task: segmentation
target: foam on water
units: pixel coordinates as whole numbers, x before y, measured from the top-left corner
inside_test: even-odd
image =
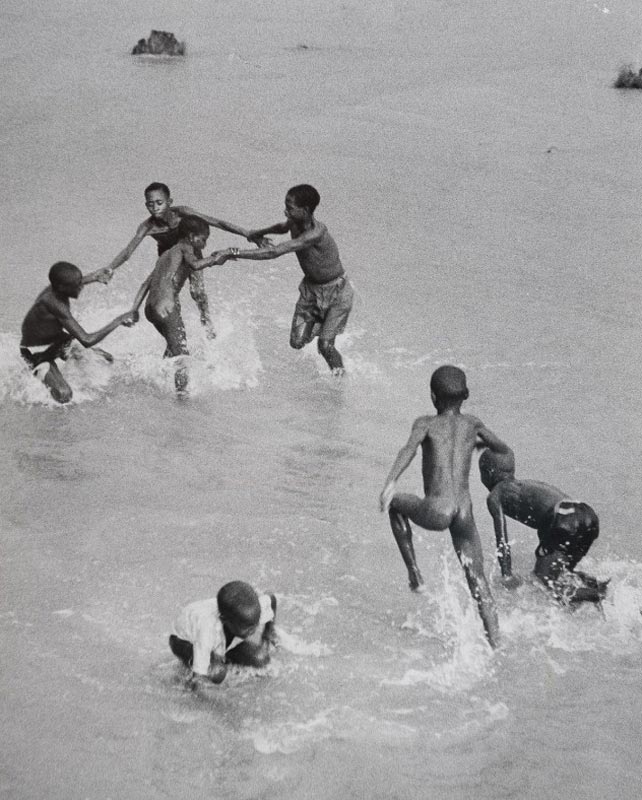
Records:
[[[113,354],[114,362],[110,363],[90,348],[86,349],[76,343],[72,348],[72,355],[60,368],[73,391],[73,404],[95,400],[114,390],[112,384],[148,384],[165,393],[173,393],[176,359],[162,359],[164,341],[142,315],[139,323],[131,329],[120,328],[98,345]],[[212,316],[216,337],[213,341],[207,338],[192,309],[184,310],[190,356],[182,357],[188,365],[191,394],[196,396],[224,390],[256,387],[263,369],[255,343],[255,326],[250,314],[242,301],[218,306]],[[0,398],[27,405],[36,404],[59,407],[41,382],[32,376],[19,355],[19,334],[0,333]],[[124,303],[118,304],[118,297],[111,296],[107,301],[95,297],[78,318],[87,331],[97,330],[113,317],[122,312]]]

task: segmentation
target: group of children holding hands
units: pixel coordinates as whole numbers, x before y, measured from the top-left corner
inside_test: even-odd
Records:
[[[163,183],[152,183],[145,189],[145,204],[150,215],[138,228],[133,238],[108,266],[84,276],[76,266],[67,262],[56,262],[49,271],[50,285],[39,295],[23,321],[20,351],[22,357],[47,387],[55,400],[64,404],[72,399],[72,391],[56,363],[68,357],[70,344],[76,339],[85,347],[92,347],[121,325],[132,326],[138,321],[140,307],[145,299],[145,315],[166,341],[165,357],[178,357],[175,382],[178,392],[186,392],[188,382],[187,365],[181,357],[189,354],[179,298],[182,289],[189,280],[191,296],[199,308],[201,322],[210,338],[215,337],[201,271],[207,267],[218,266],[231,259],[268,260],[294,251],[303,272],[291,328],[290,345],[298,350],[318,336],[318,350],[335,374],[343,374],[343,360],[335,345],[336,336],[344,331],[352,305],[353,290],[343,268],[336,245],[325,225],[313,216],[320,199],[316,189],[306,183],[293,187],[286,193],[285,220],[263,229],[251,231],[182,206],[173,206],[169,188]],[[85,284],[97,281],[108,284],[114,271],[128,260],[147,235],[155,240],[158,247],[158,259],[155,267],[136,295],[132,308],[93,334],[86,332],[71,313],[70,299],[76,299]],[[250,249],[229,248],[215,252],[204,259],[202,252],[209,236],[210,226],[241,236],[258,246]],[[289,234],[289,240],[273,246],[268,234]]]
[[[299,349],[318,336],[318,349],[332,371],[340,375],[345,367],[334,340],[345,329],[354,293],[340,261],[337,246],[324,225],[313,216],[320,199],[315,188],[305,183],[289,189],[285,201],[285,221],[262,229],[248,230],[181,206],[173,206],[168,186],[153,182],[144,192],[149,215],[125,248],[106,267],[84,276],[74,264],[58,261],[49,272],[50,285],[38,297],[23,321],[20,354],[58,402],[67,403],[73,394],[55,362],[66,358],[73,340],[92,348],[120,325],[130,326],[138,322],[139,308],[145,300],[145,316],[165,339],[165,357],[178,357],[189,354],[179,297],[187,280],[208,336],[215,337],[201,270],[235,259],[264,260],[295,252],[303,274],[290,332],[290,346]],[[438,413],[418,418],[392,466],[380,498],[380,510],[388,512],[392,531],[408,573],[410,589],[421,593],[425,585],[415,557],[410,521],[429,531],[448,530],[491,646],[499,643],[499,624],[494,600],[484,572],[482,547],[473,512],[468,480],[473,453],[480,449],[479,467],[482,482],[489,491],[487,506],[493,518],[501,576],[506,587],[518,586],[520,579],[512,573],[506,517],[536,529],[539,540],[533,573],[560,603],[594,602],[600,604],[608,584],[575,569],[599,534],[598,517],[587,503],[578,502],[548,483],[516,479],[514,452],[477,418],[460,411],[469,394],[463,370],[447,364],[434,371],[430,384],[432,401]],[[260,594],[246,582],[234,581],[222,587],[215,598],[192,603],[180,612],[169,640],[171,651],[190,669],[191,683],[195,685],[223,682],[229,662],[260,667],[268,663],[275,636],[276,597]],[[106,283],[148,235],[157,241],[159,255],[156,266],[137,292],[132,308],[94,333],[87,333],[70,312],[70,299],[77,298],[84,284],[96,281]],[[396,491],[396,483],[421,446],[424,498]],[[249,249],[230,248],[202,257],[211,226],[242,236],[256,246]],[[184,393],[188,384],[187,365],[179,358],[175,374],[176,389]],[[267,236],[290,233],[290,239],[274,246]]]

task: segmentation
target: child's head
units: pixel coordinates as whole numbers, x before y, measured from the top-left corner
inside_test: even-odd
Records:
[[[306,184],[300,184],[289,189],[286,195],[286,212],[291,212],[293,208],[303,210],[312,215],[319,204],[320,200],[320,196],[317,190],[313,186]]]
[[[76,298],[78,297],[82,288],[82,282],[83,278],[82,273],[78,267],[68,262],[61,261],[53,264],[49,271],[49,280],[53,289],[57,292],[67,297]]]
[[[499,454],[494,452],[487,448],[482,453],[479,459],[479,466],[481,481],[490,492],[496,484],[504,480],[514,479],[515,475],[515,459],[512,450],[508,453],[504,454]]]
[[[185,239],[192,245],[197,248],[202,249],[205,245],[209,236],[210,230],[209,224],[202,219],[198,217],[188,215],[181,218],[178,227],[178,231],[179,239]]]
[[[217,595],[217,599],[220,619],[231,634],[240,638],[246,638],[256,631],[260,618],[261,612],[259,598],[252,586],[242,581],[232,581],[222,586]]]
[[[438,409],[444,407],[461,403],[469,397],[465,373],[457,367],[450,365],[443,365],[433,372],[430,383],[433,402]]]
[[[171,205],[171,197],[169,188],[166,184],[158,182],[154,182],[146,187],[144,194],[145,196],[145,205],[152,217],[163,217]]]

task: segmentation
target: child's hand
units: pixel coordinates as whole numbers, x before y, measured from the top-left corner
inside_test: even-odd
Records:
[[[224,264],[232,255],[232,248],[228,248],[227,250],[215,251],[211,254],[209,258],[211,262],[210,266],[218,266]]]
[[[95,276],[95,280],[105,285],[108,284],[113,276],[113,270],[107,267],[96,271]]]
[[[120,316],[122,326],[123,325],[129,327],[133,326],[138,320],[138,313],[135,311],[130,311]]]
[[[381,512],[387,512],[388,510],[396,490],[396,485],[394,481],[387,484],[382,492],[380,496],[380,508]]]
[[[506,588],[510,590],[516,589],[523,583],[523,579],[517,575],[513,574],[502,578],[502,585]]]

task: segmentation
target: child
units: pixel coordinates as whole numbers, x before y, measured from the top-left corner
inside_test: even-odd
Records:
[[[108,266],[96,272],[94,279],[108,284],[114,271],[129,259],[145,237],[149,236],[157,242],[158,257],[177,244],[180,236],[179,231],[180,220],[186,216],[196,217],[219,229],[246,237],[249,233],[238,226],[206,215],[185,206],[173,206],[169,188],[165,183],[153,182],[145,190],[145,204],[150,216],[139,225],[134,236],[122,251],[112,260]],[[215,334],[211,325],[208,302],[202,281],[202,276],[195,274],[190,281],[190,292],[199,309],[201,320],[210,338],[214,338]]]
[[[534,573],[558,600],[569,603],[600,602],[605,595],[608,582],[599,582],[593,577],[575,570],[576,565],[584,557],[599,534],[599,520],[593,509],[585,503],[577,502],[555,487],[542,482],[515,479],[515,461],[513,452],[498,454],[485,449],[480,458],[479,466],[482,481],[489,491],[487,505],[493,519],[497,544],[497,556],[505,583],[510,587],[518,585],[520,580],[512,574],[511,553],[506,524],[506,516],[538,531],[539,544],[536,553]]]
[[[160,256],[153,271],[141,286],[134,300],[133,311],[136,315],[143,300],[147,295],[145,315],[164,338],[167,344],[164,357],[173,357],[189,354],[179,298],[179,294],[188,277],[191,283],[197,271],[222,262],[222,258],[199,259],[200,254],[209,236],[209,225],[199,217],[183,216],[178,224],[179,242]],[[183,392],[187,387],[187,371],[184,364],[177,369],[175,376],[176,389]]]
[[[136,316],[131,312],[120,315],[95,333],[87,333],[73,316],[70,309],[70,299],[78,297],[86,280],[77,266],[67,262],[56,262],[49,271],[50,286],[42,291],[26,315],[22,324],[22,335],[20,347],[20,355],[47,387],[53,399],[60,403],[68,403],[72,398],[72,390],[62,375],[56,363],[56,359],[67,360],[70,345],[75,338],[85,347],[92,347],[121,325],[132,326]],[[112,357],[103,351],[98,351],[110,361]]]
[[[219,685],[225,678],[229,662],[258,668],[267,665],[270,660],[269,648],[276,643],[274,625],[276,613],[276,597],[272,594],[263,594],[259,596],[252,586],[242,581],[232,581],[221,588],[215,598],[193,602],[181,610],[175,621],[173,634],[169,638],[170,650],[192,671],[191,678],[194,685],[211,682]]]
[[[424,582],[416,562],[409,519],[427,530],[441,531],[449,528],[454,548],[461,563],[472,595],[477,604],[489,643],[495,648],[499,639],[498,621],[494,602],[484,573],[481,543],[474,519],[468,481],[472,454],[479,441],[496,452],[507,452],[509,448],[475,417],[462,414],[459,408],[469,395],[464,372],[457,367],[445,365],[438,368],[431,377],[431,396],[438,415],[420,417],[414,422],[409,440],[399,453],[390,471],[380,498],[381,511],[388,510],[392,530],[408,572],[410,589],[422,592]],[[421,499],[415,495],[395,493],[396,481],[409,465],[421,444],[423,457],[422,466],[425,497]]]
[[[300,295],[295,307],[290,336],[290,347],[300,349],[318,336],[318,350],[335,375],[344,373],[343,359],[335,346],[335,338],[344,331],[352,307],[353,289],[343,269],[336,244],[323,223],[315,219],[314,212],[320,201],[320,195],[314,187],[304,184],[295,186],[288,190],[285,200],[285,222],[250,232],[247,238],[260,245],[259,249],[238,251],[236,247],[220,253],[225,259],[236,258],[255,260],[273,259],[288,253],[295,252],[304,276],[299,288]],[[288,234],[292,237],[289,242],[266,246],[262,238],[270,234]]]

